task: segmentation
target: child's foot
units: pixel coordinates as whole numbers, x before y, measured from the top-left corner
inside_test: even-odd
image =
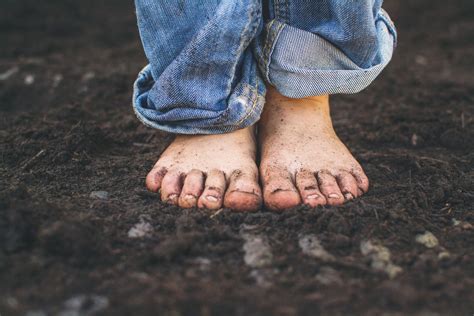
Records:
[[[259,209],[262,201],[261,190],[258,181],[258,169],[255,162],[256,150],[256,144],[253,127],[226,134],[215,135],[177,136],[173,142],[165,151],[148,175],[146,181],[148,189],[154,192],[160,191],[162,200],[171,204],[186,208],[198,207],[212,209],[218,209],[224,206],[240,211],[253,211]]]
[[[313,97],[302,99],[291,99],[281,95],[273,88],[269,88],[267,95],[267,100],[259,127],[259,134],[261,153],[260,175],[263,186],[264,200],[267,207],[274,210],[283,210],[303,203],[313,207],[326,204],[333,205],[343,204],[347,200],[358,197],[368,190],[369,184],[368,179],[360,165],[336,135],[330,118],[328,96]]]

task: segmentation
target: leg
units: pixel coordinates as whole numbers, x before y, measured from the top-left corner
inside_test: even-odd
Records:
[[[137,115],[146,125],[179,134],[174,141],[161,156],[146,178],[148,190],[161,193],[162,200],[185,208],[196,207],[218,209],[224,206],[241,211],[258,210],[262,201],[255,160],[256,146],[253,124],[259,119],[264,100],[265,86],[259,75],[252,51],[247,48],[254,37],[259,33],[261,25],[261,8],[259,0],[246,0],[242,1],[224,0],[199,1],[195,0],[136,0],[138,23],[145,52],[150,63],[140,74],[135,86],[134,99],[134,108]]]
[[[272,0],[265,35],[260,38],[255,47],[262,72],[272,87],[267,94],[267,101],[259,126],[259,141],[261,149],[260,173],[265,203],[269,209],[282,210],[303,203],[312,206],[328,204],[337,205],[360,196],[368,190],[369,182],[362,168],[335,133],[331,122],[328,94],[357,92],[364,88],[376,77],[389,61],[394,47],[395,31],[390,21],[380,7],[381,1],[357,1],[316,0],[312,1],[296,0]]]
[[[361,167],[334,132],[329,111],[329,96],[325,96],[294,99],[283,96],[275,88],[269,88],[267,95],[267,102],[259,126],[259,134],[261,153],[260,173],[264,190],[264,199],[266,204],[270,209],[281,210],[303,203],[313,207],[326,204],[333,205],[341,204],[345,201],[358,197],[368,190],[368,180]]]

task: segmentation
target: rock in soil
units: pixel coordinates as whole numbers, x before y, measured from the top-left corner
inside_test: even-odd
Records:
[[[389,250],[385,247],[377,242],[368,240],[361,242],[360,248],[363,255],[369,258],[372,268],[377,271],[381,271],[386,273],[390,278],[394,278],[404,270],[402,268],[392,263],[391,258],[391,254]]]

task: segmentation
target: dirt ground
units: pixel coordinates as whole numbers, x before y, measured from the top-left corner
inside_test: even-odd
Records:
[[[398,26],[400,39],[394,61],[372,87],[357,95],[334,96],[332,108],[336,129],[366,169],[373,187],[368,195],[344,206],[313,209],[302,207],[279,214],[264,211],[242,215],[225,210],[217,214],[162,205],[157,196],[144,190],[144,176],[173,136],[141,126],[131,109],[131,84],[145,62],[137,33],[132,0],[46,0],[3,0],[0,17],[0,314],[37,316],[56,315],[446,315],[472,315],[474,311],[474,237],[474,2],[470,0],[427,0],[407,1],[387,0],[385,6]]]

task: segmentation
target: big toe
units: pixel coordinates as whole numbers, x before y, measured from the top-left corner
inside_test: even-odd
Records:
[[[262,199],[261,190],[257,180],[257,172],[245,172],[238,170],[233,172],[229,179],[229,183],[224,200],[224,206],[233,210],[245,212],[248,211],[256,211],[261,207]]]
[[[280,211],[294,207],[301,203],[301,199],[288,171],[284,169],[274,168],[270,168],[262,173],[262,179],[264,190],[264,199],[266,207],[275,211]]]

